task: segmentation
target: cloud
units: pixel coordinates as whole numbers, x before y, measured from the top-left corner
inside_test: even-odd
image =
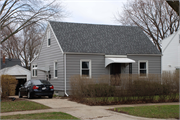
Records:
[[[75,1],[69,0],[63,0],[62,3],[65,4],[67,10],[70,11],[71,15],[70,17],[65,19],[64,21],[74,22],[85,23],[102,24],[117,24],[115,21],[114,16],[117,12],[122,10],[122,5],[127,1],[125,0],[111,0],[113,1],[105,0],[87,0],[79,1],[73,0]]]

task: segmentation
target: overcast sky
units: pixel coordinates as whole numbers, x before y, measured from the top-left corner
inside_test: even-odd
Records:
[[[66,22],[86,23],[99,24],[107,24],[111,25],[120,24],[116,22],[114,16],[118,11],[121,12],[122,10],[123,4],[126,3],[127,0],[63,0],[61,1],[66,10],[70,13],[70,16],[64,19],[63,21]]]

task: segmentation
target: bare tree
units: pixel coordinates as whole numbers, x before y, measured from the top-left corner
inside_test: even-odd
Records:
[[[10,39],[4,42],[2,43],[4,44],[1,44],[2,51],[1,52],[2,54],[10,59],[14,58],[19,59],[20,50],[19,45],[20,47],[20,42],[21,42],[19,38],[15,35],[12,35],[12,36],[8,38]],[[0,32],[3,34],[10,34],[9,31],[10,30],[7,30],[9,29],[14,30],[12,29],[14,28],[7,27],[9,28],[7,29],[5,29],[2,31]]]
[[[11,59],[13,58],[20,59],[24,67],[25,66],[28,70],[29,68],[29,62],[38,54],[39,50],[39,49],[43,35],[43,29],[42,29],[38,26],[35,25],[37,24],[30,24],[32,25],[28,26],[22,30],[23,31],[19,33],[10,37],[9,40],[8,40],[3,43],[2,44],[2,53],[7,57]]]
[[[37,24],[35,25],[43,26],[43,22],[44,20],[48,20],[55,17],[59,19],[63,17],[64,12],[61,5],[56,2],[54,0],[50,2],[47,0],[3,0],[5,1],[0,1],[0,7],[1,5],[0,12],[0,20],[1,44],[8,39],[13,35],[17,33],[26,27],[32,24]],[[5,29],[9,31],[8,34],[2,34]],[[16,29],[11,29],[10,30],[9,25],[10,27],[15,26]]]
[[[161,40],[162,40],[169,35],[172,34],[178,30],[179,26],[179,18],[176,12],[167,4],[165,0],[132,0],[134,1],[130,1],[125,5],[124,6],[123,14],[118,13],[116,17],[116,20],[122,24],[125,25],[135,25],[140,27],[151,39],[155,45],[159,50],[161,53]]]
[[[20,58],[25,67],[28,68],[29,62],[32,61],[33,58],[38,54],[39,50],[39,49],[43,35],[43,31],[42,29],[38,29],[40,28],[35,26],[37,25],[32,25],[30,26],[29,26],[24,29],[23,30],[23,34],[21,38],[21,49]]]
[[[16,58],[21,60],[23,64],[27,68],[28,68],[28,64],[38,53],[39,48],[45,27],[46,27],[46,21],[48,20],[57,19],[62,20],[60,19],[66,16],[64,9],[60,3],[59,5],[59,1],[53,0],[50,1],[46,0],[2,0],[4,1],[0,1],[1,8],[0,9],[0,36],[1,42],[2,54],[6,55],[6,57],[11,58]]]

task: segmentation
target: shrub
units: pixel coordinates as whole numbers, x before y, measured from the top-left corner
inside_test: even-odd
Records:
[[[161,75],[157,75],[149,74],[148,77],[144,78],[138,76],[140,75],[136,74],[124,74],[113,76],[104,75],[99,77],[98,79],[95,79],[84,77],[79,76],[79,75],[71,77],[71,81],[72,97],[91,105],[104,104],[128,103],[133,103],[135,100],[137,104],[137,101],[146,102],[151,102],[168,101],[166,100],[173,101],[178,101],[179,87],[179,73],[177,72],[172,73],[168,72],[165,72]]]
[[[71,81],[72,96],[77,98],[88,97],[104,97],[113,96],[113,95],[115,91],[115,87],[113,86],[108,86],[110,85],[103,81],[99,81],[102,79],[96,80],[85,77],[82,77],[78,75],[75,76],[71,77],[70,81]]]
[[[15,88],[18,81],[17,81],[15,77],[8,75],[1,75],[1,83],[2,91],[1,98],[4,98],[10,95],[15,95]]]
[[[98,83],[100,84],[93,84],[87,85],[88,90],[87,93],[88,95],[89,93],[89,97],[110,97],[114,96],[115,91],[115,87],[113,86],[109,86],[108,84],[104,84]]]

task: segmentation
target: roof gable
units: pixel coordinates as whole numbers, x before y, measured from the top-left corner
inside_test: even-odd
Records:
[[[165,38],[165,39],[162,40],[162,52],[166,52],[165,51],[168,47],[169,46],[171,45],[172,41],[179,43],[180,35],[180,28],[179,30]]]
[[[15,75],[23,75],[30,74],[30,71],[27,69],[23,68],[23,67],[18,65],[14,65],[14,66],[4,68],[0,70],[0,74],[4,74]]]
[[[160,53],[150,40],[148,38],[139,27],[133,26],[124,26],[104,25],[84,24],[76,23],[56,22],[54,22],[50,21],[50,24],[62,48],[64,52],[88,53],[103,53],[107,55],[115,55],[136,54],[160,54]]]

